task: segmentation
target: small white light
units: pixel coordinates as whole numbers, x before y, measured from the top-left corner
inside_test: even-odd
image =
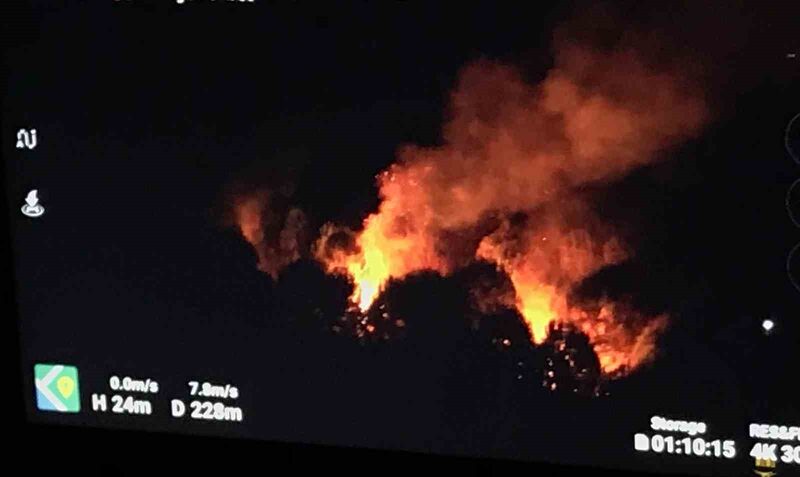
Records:
[[[762,323],[762,327],[765,332],[767,333],[771,332],[774,328],[775,327],[775,323],[773,321],[769,319],[765,319]]]

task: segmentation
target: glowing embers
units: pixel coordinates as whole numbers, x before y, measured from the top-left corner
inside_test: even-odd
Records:
[[[541,347],[543,361],[542,372],[542,386],[551,391],[577,394],[583,396],[600,396],[602,392],[601,387],[603,381],[600,362],[589,341],[588,337],[572,326],[566,325],[551,324],[547,338]]]
[[[393,316],[385,299],[380,299],[364,312],[356,304],[352,303],[339,318],[331,325],[331,329],[334,333],[352,337],[364,343],[388,341],[392,339],[402,338],[405,334],[406,328],[406,322],[401,318]]]
[[[547,332],[547,338],[537,345],[531,342],[528,328],[522,317],[514,309],[491,315],[483,315],[476,321],[479,334],[484,335],[483,339],[487,339],[495,351],[508,358],[506,366],[515,373],[515,381],[522,385],[533,384],[553,393],[568,394],[584,397],[593,397],[606,395],[603,384],[609,380],[602,372],[600,361],[588,337],[575,326],[568,324],[550,323]]]

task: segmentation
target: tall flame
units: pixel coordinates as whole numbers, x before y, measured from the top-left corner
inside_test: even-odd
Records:
[[[546,340],[551,323],[567,323],[586,334],[599,358],[601,369],[609,375],[636,368],[651,356],[657,334],[666,326],[666,316],[643,317],[623,305],[605,299],[590,303],[571,304],[569,298],[572,286],[603,267],[621,262],[630,256],[622,243],[600,224],[594,223],[584,206],[576,201],[554,210],[548,209],[537,217],[537,225],[517,235],[508,222],[481,241],[476,255],[481,258],[496,264],[508,274],[516,293],[516,306],[531,332],[533,341],[539,345]],[[580,217],[584,223],[583,228],[566,228],[563,221]]]
[[[332,257],[323,255],[330,252],[326,244],[328,236],[342,230],[329,225],[323,228],[322,236],[317,245],[318,256],[331,272],[344,272],[352,277],[355,287],[351,300],[362,311],[367,311],[391,277],[402,277],[417,270],[430,269],[444,273],[447,269],[444,261],[435,250],[430,228],[431,218],[425,216],[427,209],[419,209],[417,214],[409,214],[406,210],[410,196],[416,193],[414,189],[419,183],[417,179],[396,174],[393,166],[379,176],[381,194],[383,199],[377,212],[365,218],[363,231],[357,235],[354,254],[334,253]]]

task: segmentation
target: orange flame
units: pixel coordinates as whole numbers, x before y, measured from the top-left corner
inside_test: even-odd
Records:
[[[285,212],[285,217],[280,217],[274,210],[270,210],[270,194],[263,190],[247,195],[241,195],[234,198],[233,211],[233,219],[244,239],[251,244],[258,257],[258,269],[277,279],[279,273],[282,268],[300,258],[303,245],[303,233],[305,226],[305,216],[299,209],[291,208]]]
[[[581,217],[585,223],[592,219],[581,205],[573,203],[559,208],[557,217],[539,217],[540,224],[529,237],[509,237],[513,232],[507,223],[482,241],[477,252],[478,257],[495,263],[509,275],[517,296],[517,308],[531,332],[533,341],[539,345],[546,340],[552,322],[570,323],[587,335],[598,357],[602,370],[608,374],[621,373],[635,368],[650,358],[655,346],[655,339],[666,324],[666,317],[642,317],[618,304],[605,300],[592,306],[593,310],[569,303],[568,295],[573,285],[605,266],[618,263],[627,258],[628,254],[616,238],[601,230],[595,230],[593,235],[586,229],[562,229],[566,206],[572,215]]]
[[[324,257],[324,253],[329,251],[326,243],[331,234],[341,230],[329,225],[323,228],[322,236],[317,245],[317,255],[331,272],[345,273],[352,277],[355,287],[351,300],[362,312],[366,312],[383,289],[390,278],[401,277],[418,270],[429,269],[445,272],[445,265],[434,249],[434,243],[426,226],[430,219],[424,216],[425,211],[420,209],[419,214],[410,214],[404,211],[405,204],[403,192],[413,194],[414,184],[409,182],[401,183],[391,169],[380,175],[381,192],[384,199],[378,211],[365,219],[363,231],[356,238],[356,252],[352,254],[334,252],[333,257]]]
[[[268,198],[266,193],[260,193],[247,196],[238,197],[233,209],[235,222],[238,226],[243,237],[254,249],[258,255],[258,268],[263,271],[266,269],[267,259],[263,245],[264,239],[264,231],[263,216],[267,203]]]
[[[443,131],[443,146],[428,148],[408,146],[400,150],[399,161],[378,177],[381,202],[377,211],[364,219],[362,231],[351,233],[353,246],[344,250],[331,246],[330,236],[344,230],[328,224],[316,246],[316,256],[330,272],[347,274],[355,283],[351,303],[366,312],[391,278],[400,278],[424,268],[446,274],[456,266],[444,258],[451,244],[441,238],[449,231],[475,227],[489,216],[530,215],[529,225],[520,232],[506,225],[484,237],[475,250],[475,257],[493,262],[508,274],[516,291],[516,305],[537,344],[545,340],[551,322],[571,322],[588,335],[605,373],[614,374],[637,367],[651,357],[656,338],[666,322],[664,317],[630,317],[636,313],[618,311],[622,305],[608,302],[589,310],[568,304],[569,292],[577,283],[605,266],[617,263],[631,254],[608,230],[604,230],[587,207],[578,206],[576,190],[588,183],[608,183],[662,156],[659,152],[697,134],[706,120],[705,102],[677,71],[655,71],[628,50],[606,54],[571,45],[561,51],[554,68],[537,88],[526,83],[515,69],[483,60],[464,69],[451,99],[450,118]]]

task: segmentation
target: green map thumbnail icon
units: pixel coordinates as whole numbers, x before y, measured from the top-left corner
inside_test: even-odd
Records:
[[[34,368],[36,396],[38,410],[61,412],[80,412],[80,399],[77,368],[73,366],[56,364],[36,364]]]

